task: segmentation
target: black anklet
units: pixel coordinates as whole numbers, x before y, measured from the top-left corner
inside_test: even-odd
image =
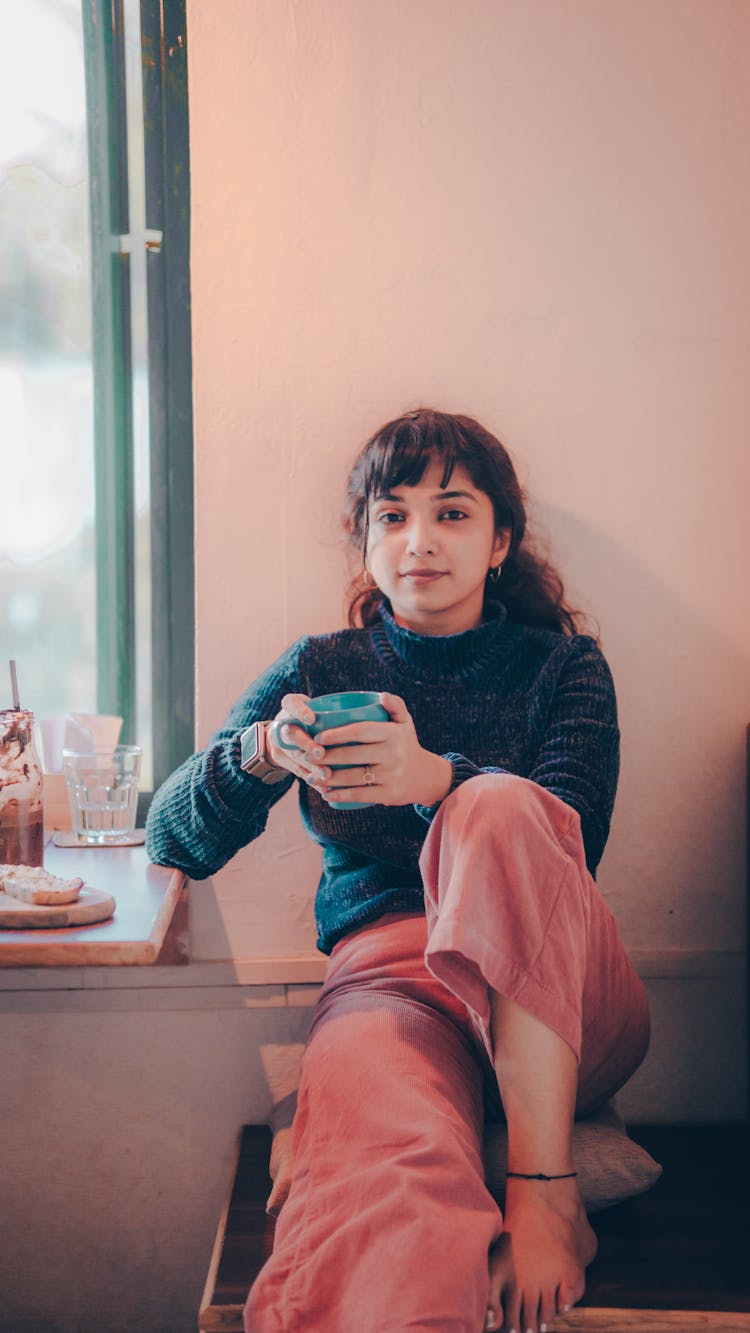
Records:
[[[576,1177],[579,1173],[576,1171],[560,1175],[556,1175],[552,1176],[541,1173],[533,1174],[529,1174],[507,1171],[505,1176],[530,1180],[548,1181]]]

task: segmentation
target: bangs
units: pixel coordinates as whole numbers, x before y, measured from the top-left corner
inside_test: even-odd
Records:
[[[370,507],[376,500],[400,487],[419,485],[428,467],[437,461],[442,464],[440,487],[446,489],[456,467],[461,465],[477,488],[488,496],[492,502],[497,528],[509,528],[513,540],[522,538],[525,522],[522,498],[510,458],[501,443],[472,418],[452,415],[427,408],[421,408],[405,414],[384,425],[363,447],[350,473],[347,487],[348,509],[344,522],[355,547],[366,553],[368,548]],[[516,501],[520,522],[516,521]]]
[[[372,501],[402,485],[413,486],[419,483],[431,462],[436,459],[442,461],[443,467],[440,485],[446,487],[457,463],[463,464],[471,475],[474,471],[467,442],[454,422],[444,417],[424,420],[426,414],[421,413],[413,418],[402,418],[381,432],[370,448],[366,462],[364,480],[364,497],[366,502]]]

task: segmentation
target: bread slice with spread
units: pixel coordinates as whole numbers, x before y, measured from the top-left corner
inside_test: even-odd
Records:
[[[0,864],[0,890],[10,897],[23,902],[39,905],[66,905],[78,900],[83,883],[82,878],[63,879],[40,867]]]

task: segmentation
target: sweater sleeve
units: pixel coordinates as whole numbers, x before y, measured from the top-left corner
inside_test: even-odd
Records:
[[[557,678],[545,721],[543,737],[527,777],[554,794],[579,813],[588,870],[594,875],[607,841],[619,772],[619,733],[614,685],[608,665],[595,640],[589,636],[581,635],[575,637]],[[455,772],[451,792],[462,782],[481,773],[511,771],[505,768],[492,766],[481,768],[462,755],[447,754]],[[415,806],[417,812],[430,823],[440,804],[432,807]]]
[[[175,866],[195,879],[203,879],[216,872],[242,848],[263,833],[271,807],[289,790],[295,780],[293,775],[273,785],[245,773],[240,766],[240,739],[242,731],[255,721],[272,719],[280,709],[283,696],[290,692],[308,693],[301,674],[300,657],[306,640],[300,640],[253,682],[233,706],[223,726],[212,737],[207,747],[184,762],[155,793],[147,819],[147,853],[154,863]]]

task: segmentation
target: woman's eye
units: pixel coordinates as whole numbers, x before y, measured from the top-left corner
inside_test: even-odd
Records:
[[[377,521],[387,525],[393,522],[398,522],[402,520],[402,515],[395,511],[387,511],[379,514]]]
[[[466,518],[467,516],[464,512],[457,509],[452,509],[447,511],[443,511],[440,515],[440,518],[448,518],[452,520],[461,520]]]

